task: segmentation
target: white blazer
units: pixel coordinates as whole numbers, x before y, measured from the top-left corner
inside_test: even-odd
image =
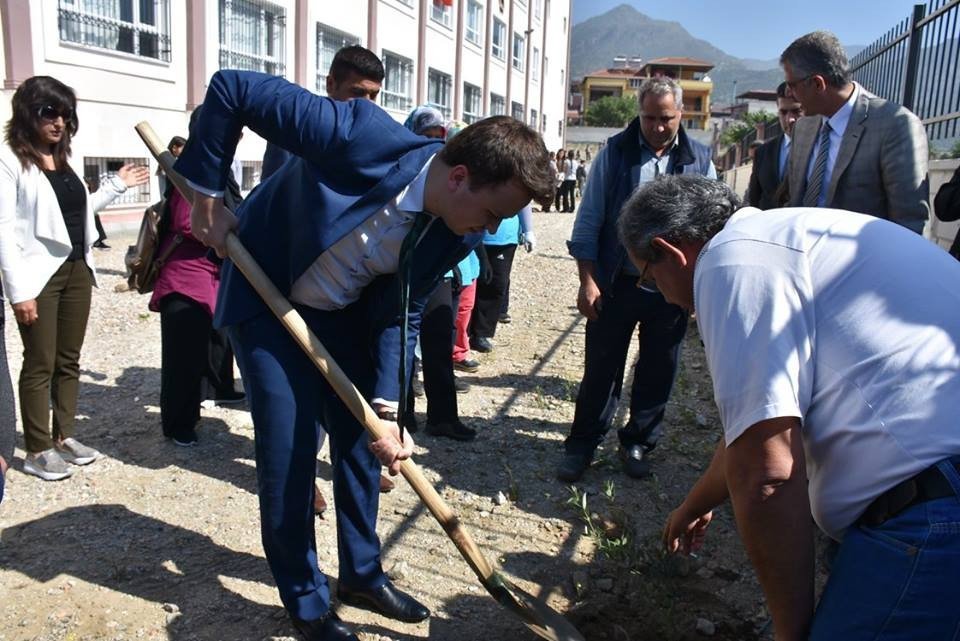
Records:
[[[72,251],[72,245],[55,192],[44,174],[32,163],[25,169],[8,146],[0,144],[0,270],[5,294],[12,304],[35,299]],[[86,195],[87,209],[85,224],[85,259],[96,284],[96,274],[91,247],[97,236],[93,214],[104,208],[127,188],[117,176],[107,181],[103,181],[96,193]]]

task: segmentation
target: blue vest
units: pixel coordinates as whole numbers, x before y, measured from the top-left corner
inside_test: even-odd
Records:
[[[627,258],[626,251],[619,241],[617,230],[617,222],[621,208],[637,187],[633,179],[634,170],[641,164],[640,125],[639,118],[635,118],[626,129],[607,140],[608,172],[602,177],[605,193],[611,197],[599,235],[599,248],[597,264],[597,282],[602,291],[609,288],[619,274]],[[711,152],[709,148],[689,138],[681,125],[678,134],[678,145],[671,153],[667,174],[692,174],[707,175],[711,165]]]

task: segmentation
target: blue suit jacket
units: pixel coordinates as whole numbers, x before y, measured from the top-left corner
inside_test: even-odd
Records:
[[[321,254],[394,198],[408,185],[443,144],[411,133],[370,100],[339,102],[316,95],[281,78],[252,72],[220,71],[213,75],[194,131],[175,168],[193,183],[213,189],[224,188],[241,130],[245,126],[299,158],[285,164],[251,193],[238,210],[238,237],[283,295],[289,296],[293,284]],[[371,307],[369,327],[343,330],[367,332],[377,370],[375,397],[399,399],[398,372],[402,315],[397,277],[393,275],[376,279],[363,294],[383,302]],[[457,236],[439,219],[433,222],[417,247],[412,263],[409,358],[411,362],[423,306],[443,275],[478,244],[482,235]],[[240,272],[228,260],[223,265],[215,322],[220,327],[242,322],[268,309]]]

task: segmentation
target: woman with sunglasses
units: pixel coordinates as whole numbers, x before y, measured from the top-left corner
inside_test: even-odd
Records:
[[[150,177],[147,167],[124,166],[92,195],[68,163],[72,138],[77,132],[76,98],[72,89],[50,76],[35,76],[23,82],[12,97],[12,115],[5,128],[5,145],[0,146],[0,271],[25,349],[19,384],[20,405],[27,455],[22,469],[45,480],[61,480],[73,472],[67,464],[85,465],[97,459],[100,453],[73,438],[79,379],[79,357],[85,334],[95,276],[91,246],[97,238],[93,215],[130,187],[144,184]],[[52,433],[50,423],[51,406],[53,410]]]

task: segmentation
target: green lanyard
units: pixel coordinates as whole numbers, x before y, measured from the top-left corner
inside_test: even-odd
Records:
[[[399,384],[400,394],[397,418],[401,444],[403,439],[407,405],[409,401],[407,375],[407,357],[409,334],[409,314],[410,290],[414,250],[420,238],[432,219],[429,215],[419,212],[415,217],[412,227],[403,240],[399,255],[398,270],[400,289],[400,305],[402,312],[400,363],[399,364]]]

